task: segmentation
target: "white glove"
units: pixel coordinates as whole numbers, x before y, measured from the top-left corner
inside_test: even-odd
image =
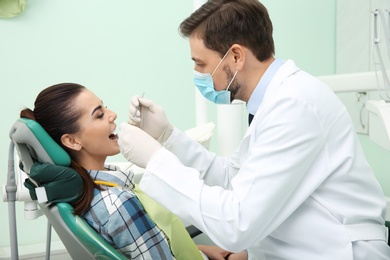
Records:
[[[152,101],[138,96],[134,96],[131,101],[129,108],[129,116],[128,120],[129,124],[139,127],[150,135],[155,139],[162,144],[166,141],[171,134],[173,130],[173,128],[170,124],[162,107],[158,105]]]
[[[145,132],[139,128],[126,123],[122,123],[119,128],[118,139],[118,143],[121,152],[125,158],[129,161],[142,168],[146,168],[147,163],[153,156],[157,152],[158,152],[161,146],[158,142]]]

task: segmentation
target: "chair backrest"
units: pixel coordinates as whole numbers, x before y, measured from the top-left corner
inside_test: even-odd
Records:
[[[44,213],[67,249],[73,260],[74,259],[107,259],[122,260],[127,259],[124,255],[110,245],[98,234],[89,226],[83,218],[72,213],[73,209],[71,205],[67,203],[59,203],[52,207],[41,207]]]
[[[57,233],[67,250],[73,259],[127,259],[125,256],[109,244],[94,230],[90,227],[82,217],[73,214],[73,209],[71,205],[67,203],[60,203],[48,207],[46,203],[40,203],[39,205],[44,214]],[[71,161],[69,156],[47,133],[36,121],[28,119],[20,118],[15,122],[10,131],[9,136],[14,143],[22,163],[24,171],[29,174],[31,168],[34,162],[51,163],[63,166],[69,166]]]

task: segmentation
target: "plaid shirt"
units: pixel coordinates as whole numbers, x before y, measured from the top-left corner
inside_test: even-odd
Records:
[[[125,255],[132,259],[174,259],[171,252],[166,236],[155,224],[149,217],[138,199],[132,191],[134,187],[132,180],[134,175],[132,171],[128,172],[122,172],[118,167],[114,166],[106,165],[106,171],[99,171],[91,170],[89,173],[93,180],[98,180],[112,182],[117,184],[122,187],[109,187],[102,185],[103,190],[95,189],[91,207],[83,216],[86,221],[109,243],[119,250]]]

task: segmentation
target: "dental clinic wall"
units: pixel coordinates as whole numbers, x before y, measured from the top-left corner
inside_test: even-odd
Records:
[[[165,107],[173,123],[184,129],[189,128],[194,120],[194,90],[191,83],[192,68],[187,41],[178,35],[178,24],[191,13],[193,8],[192,1],[174,0],[167,1],[89,0],[26,0],[26,8],[20,15],[7,19],[0,19],[0,81],[2,101],[0,132],[0,146],[1,184],[6,184],[7,164],[9,142],[8,133],[11,126],[19,116],[19,111],[26,106],[33,109],[34,101],[38,93],[45,87],[62,82],[76,82],[84,85],[96,93],[109,108],[118,113],[117,124],[126,120],[129,101],[133,95],[145,92],[145,96],[158,102]],[[18,241],[23,254],[24,246],[46,242],[46,220],[42,217],[33,221],[23,220],[23,202],[17,204]],[[0,202],[1,217],[0,232],[0,256],[8,254],[9,239],[7,203]],[[53,240],[59,239],[53,234]]]
[[[84,85],[96,93],[108,107],[117,112],[118,116],[117,123],[127,120],[127,109],[131,96],[145,92],[145,97],[152,99],[163,106],[171,123],[180,129],[185,130],[195,126],[195,89],[192,82],[192,65],[188,41],[180,37],[177,30],[179,23],[193,11],[193,1],[173,0],[168,1],[86,0],[27,0],[27,5],[23,13],[16,17],[0,20],[0,85],[2,89],[2,101],[0,132],[0,163],[2,170],[0,181],[2,185],[6,183],[8,148],[9,144],[8,131],[25,106],[32,108],[36,96],[44,87],[61,82],[76,82]],[[293,58],[299,67],[317,76],[335,74],[336,0],[319,1],[295,0],[264,0],[274,24],[274,33],[276,48],[276,56],[286,59]],[[43,217],[29,222],[23,218],[23,203],[18,203],[17,208],[18,237],[20,246],[43,244],[46,239],[46,222]],[[0,257],[9,254],[8,208],[6,203],[0,202],[1,221],[0,228]],[[215,110],[211,105],[210,120],[215,121]],[[119,156],[115,156],[111,161],[124,160]],[[58,242],[58,238],[54,235],[53,240]],[[376,167],[382,167],[380,160]],[[386,191],[390,195],[390,186]]]

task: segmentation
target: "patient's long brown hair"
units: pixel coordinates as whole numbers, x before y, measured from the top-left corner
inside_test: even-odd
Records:
[[[20,117],[32,119],[38,122],[57,143],[65,150],[69,153],[69,149],[62,144],[61,137],[64,134],[69,134],[76,133],[79,129],[78,120],[81,116],[81,112],[77,110],[74,104],[76,98],[81,92],[85,90],[85,87],[81,85],[73,83],[61,83],[49,87],[40,92],[35,101],[34,106],[34,111],[28,108],[21,110]],[[83,180],[83,190],[78,201],[71,204],[74,208],[74,213],[80,215],[89,209],[93,196],[94,187],[96,186],[86,170],[72,160],[71,167],[79,173]]]

